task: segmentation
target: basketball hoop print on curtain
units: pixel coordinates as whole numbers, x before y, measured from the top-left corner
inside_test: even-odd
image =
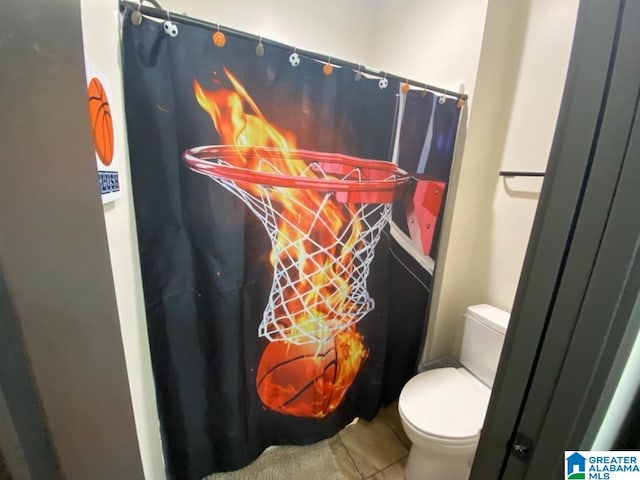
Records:
[[[194,80],[194,93],[199,106],[208,113],[219,136],[221,145],[193,147],[184,153],[184,161],[191,170],[209,177],[244,202],[265,227],[271,243],[270,262],[273,268],[273,284],[257,335],[269,340],[257,365],[255,382],[259,397],[265,407],[284,414],[302,417],[324,418],[340,405],[367,356],[367,350],[356,324],[376,307],[367,290],[369,268],[382,231],[390,220],[392,201],[409,180],[408,175],[392,163],[297,149],[294,135],[271,124],[231,71],[224,69],[225,74],[233,88],[207,90]]]

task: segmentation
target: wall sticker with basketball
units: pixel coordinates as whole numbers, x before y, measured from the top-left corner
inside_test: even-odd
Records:
[[[109,101],[109,83],[93,64],[88,61],[86,65],[87,85],[87,97],[91,132],[95,153],[98,177],[97,182],[103,204],[113,201],[120,196],[119,162],[116,153],[113,123]]]
[[[382,406],[395,400],[405,382],[414,374],[422,338],[429,291],[416,260],[399,247],[391,226],[397,204],[406,223],[424,225],[422,232],[401,231],[405,241],[423,258],[435,240],[425,223],[436,228],[444,179],[435,167],[447,160],[448,143],[457,126],[442,115],[454,101],[433,104],[433,97],[415,95],[390,76],[381,89],[378,78],[337,65],[328,76],[325,65],[299,52],[225,32],[225,42],[211,41],[218,28],[183,23],[171,17],[180,34],[170,37],[160,24],[145,17],[139,22],[123,21],[123,65],[127,134],[148,332],[168,469],[171,478],[200,479],[214,471],[235,470],[249,463],[271,444],[306,444],[330,437],[356,417],[371,420]],[[407,100],[403,124],[398,117],[401,98]],[[425,175],[419,187],[406,169]],[[401,142],[399,162],[393,162],[396,138]],[[108,156],[109,150],[96,147],[99,155]],[[124,14],[127,20],[137,10],[129,9]]]

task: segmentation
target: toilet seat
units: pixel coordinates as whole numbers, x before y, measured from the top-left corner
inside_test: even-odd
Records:
[[[399,401],[399,411],[404,420],[424,436],[432,439],[436,442],[451,445],[466,445],[476,442],[483,424],[490,395],[490,389],[484,385],[463,369],[447,368],[428,370],[413,377],[402,390]]]

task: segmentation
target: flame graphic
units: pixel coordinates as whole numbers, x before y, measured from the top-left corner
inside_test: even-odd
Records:
[[[270,343],[264,350],[258,368],[256,382],[259,395],[264,405],[273,410],[292,415],[321,418],[337,408],[356,376],[367,353],[361,337],[350,323],[357,306],[351,298],[349,281],[354,253],[362,227],[355,204],[337,202],[335,198],[307,188],[278,188],[269,193],[272,204],[280,214],[276,238],[272,239],[271,264],[279,262],[287,267],[287,275],[280,277],[277,292],[280,297],[274,316],[279,326],[285,327],[295,324],[299,335],[309,334],[317,340],[312,342],[282,341]],[[318,177],[296,154],[296,137],[292,133],[279,129],[267,120],[246,90],[230,71],[223,69],[233,89],[206,90],[194,79],[193,86],[197,102],[210,116],[222,144],[236,146],[233,156],[228,162],[234,166],[271,173],[285,172],[297,176]],[[259,184],[247,182],[241,185],[247,191],[258,195]],[[269,148],[268,162],[264,162],[265,147]],[[342,330],[337,336],[327,334],[337,329]]]

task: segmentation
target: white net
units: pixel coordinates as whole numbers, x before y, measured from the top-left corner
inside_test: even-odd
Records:
[[[367,291],[367,279],[381,233],[390,220],[391,203],[343,203],[338,201],[335,194],[297,188],[257,185],[250,182],[237,181],[201,171],[243,201],[265,227],[272,245],[271,260],[273,267],[273,282],[258,333],[270,341],[285,341],[295,344],[328,342],[341,332],[353,326],[374,309],[375,303]],[[310,163],[303,175],[310,173],[321,178],[330,178],[318,163]],[[260,160],[257,171],[279,172],[279,168],[267,160]],[[359,176],[355,168],[343,178]],[[219,158],[217,164],[233,166]]]

